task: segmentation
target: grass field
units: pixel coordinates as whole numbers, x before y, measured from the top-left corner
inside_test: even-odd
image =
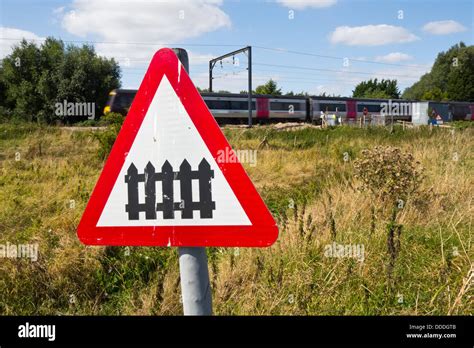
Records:
[[[410,315],[474,314],[472,282],[473,245],[472,234],[474,184],[474,128],[450,130],[421,128],[391,132],[382,128],[360,129],[356,128],[276,130],[270,127],[256,127],[251,130],[239,128],[225,128],[224,132],[234,149],[257,150],[257,165],[243,164],[278,223],[280,232],[278,240],[272,247],[264,249],[209,248],[208,253],[215,314],[272,315]],[[98,143],[89,130],[73,130],[27,124],[0,124],[0,244],[39,243],[39,260],[0,258],[0,314],[84,314],[180,315],[182,311],[177,250],[164,248],[86,247],[76,237],[76,227],[103,166]],[[354,177],[354,161],[361,156],[363,149],[371,149],[378,145],[394,146],[412,154],[425,170],[419,193],[409,197],[398,213],[397,223],[401,225],[400,246],[392,272],[388,272],[390,257],[387,244],[388,207],[376,202],[368,193],[357,190],[358,182]],[[363,258],[327,256],[326,249],[332,244],[363,247]]]

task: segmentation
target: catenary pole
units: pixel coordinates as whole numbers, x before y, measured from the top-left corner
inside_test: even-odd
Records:
[[[249,112],[248,121],[248,127],[252,127],[252,51],[251,46],[248,46],[248,97],[248,108]]]
[[[233,51],[213,59],[209,60],[209,92],[213,92],[213,70],[217,62],[222,62],[222,60],[228,57],[232,57],[240,53],[248,52],[248,69],[247,67],[248,73],[248,127],[252,127],[252,46],[247,46],[243,48],[235,51]]]

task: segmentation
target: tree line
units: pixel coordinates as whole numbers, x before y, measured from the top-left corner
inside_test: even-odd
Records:
[[[461,42],[453,46],[445,52],[439,53],[430,72],[422,76],[420,80],[404,91],[403,97],[407,99],[435,100],[438,101],[446,100],[459,101],[474,101],[474,45],[468,46]]]
[[[430,71],[422,76],[420,80],[400,93],[397,80],[383,80],[372,79],[359,83],[353,91],[352,97],[369,98],[399,99],[397,98],[420,100],[443,101],[474,101],[474,46],[466,46],[462,41],[445,52],[440,52],[437,57]]]
[[[58,103],[90,103],[95,109],[95,114],[100,115],[106,103],[110,90],[120,87],[120,68],[116,60],[99,57],[92,46],[86,44],[81,47],[70,45],[65,45],[62,40],[48,38],[39,46],[23,40],[13,49],[12,53],[3,59],[0,69],[0,117],[7,119],[15,119],[31,121],[52,123],[65,118],[63,114],[58,115],[57,108]]]

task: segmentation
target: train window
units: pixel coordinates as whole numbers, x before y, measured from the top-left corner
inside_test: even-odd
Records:
[[[369,113],[380,113],[381,109],[381,105],[379,104],[366,104],[358,103],[357,106],[357,111],[359,112],[363,112],[364,108],[366,107]]]
[[[243,102],[239,101],[230,101],[230,108],[233,110],[243,110],[244,108],[245,107]]]
[[[115,97],[114,104],[116,104],[119,109],[122,109],[129,108],[132,103],[135,96],[135,94],[125,93],[118,93]]]
[[[230,101],[230,108],[233,110],[248,110],[248,101]],[[252,102],[252,107],[255,111],[255,102]]]
[[[229,101],[221,100],[205,100],[206,103],[209,109],[218,110],[229,110],[230,108],[230,103]]]
[[[273,110],[279,111],[282,110],[286,111],[288,109],[285,109],[283,105],[285,103],[279,102],[271,102],[270,105],[270,109]]]
[[[293,111],[300,111],[301,109],[301,104],[298,102],[293,102],[295,103],[289,102],[271,102],[270,105],[271,110],[278,111],[289,111],[291,106],[293,106]]]
[[[336,111],[336,107],[340,112],[345,112],[346,110],[346,104],[328,103],[320,103],[320,110],[323,111],[327,111],[334,112]]]
[[[456,116],[461,115],[459,116],[464,116],[470,113],[470,109],[469,106],[465,105],[453,105],[452,110],[453,108],[452,113]]]
[[[369,105],[368,108],[369,112],[380,113],[381,109],[381,105],[380,104],[377,104],[373,105]]]
[[[451,104],[450,106],[451,112],[451,116],[453,120],[461,120],[465,119],[467,115],[471,113],[471,109],[470,109],[469,105]]]

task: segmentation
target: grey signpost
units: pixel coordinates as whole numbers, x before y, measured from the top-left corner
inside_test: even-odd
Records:
[[[212,315],[212,297],[209,277],[206,247],[178,247],[181,286],[182,294],[183,311],[184,315]],[[185,70],[189,73],[189,61],[187,53],[185,49],[177,48],[173,48],[173,50],[182,64]]]

